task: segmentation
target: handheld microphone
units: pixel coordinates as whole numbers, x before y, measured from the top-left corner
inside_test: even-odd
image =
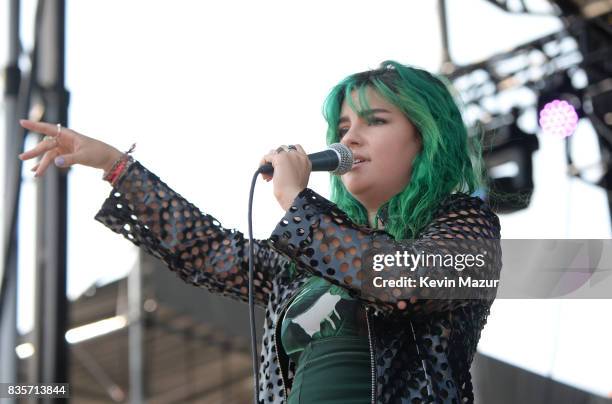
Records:
[[[307,155],[312,164],[312,171],[329,171],[335,175],[343,175],[352,169],[353,163],[353,156],[351,150],[341,143],[334,143],[329,146],[327,150]],[[273,166],[269,163],[259,167],[259,172],[272,175],[274,171]]]

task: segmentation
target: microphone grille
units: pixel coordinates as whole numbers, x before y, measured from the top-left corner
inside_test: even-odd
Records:
[[[350,149],[344,145],[340,143],[334,143],[329,145],[329,149],[335,150],[339,157],[339,162],[338,166],[335,170],[331,171],[331,174],[338,175],[342,175],[348,172],[352,169],[353,163],[353,155]]]

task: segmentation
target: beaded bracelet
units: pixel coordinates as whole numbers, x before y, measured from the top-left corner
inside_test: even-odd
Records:
[[[123,174],[127,171],[127,167],[134,161],[132,157],[130,155],[129,157],[121,162],[109,180],[109,181],[113,187],[116,183]]]
[[[134,162],[133,157],[129,155],[135,150],[136,143],[134,143],[129,150],[124,153],[120,158],[116,160],[112,167],[103,175],[103,180],[108,181],[113,187],[128,166]]]

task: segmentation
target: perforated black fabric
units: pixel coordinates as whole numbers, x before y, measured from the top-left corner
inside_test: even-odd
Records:
[[[433,249],[440,240],[453,238],[500,240],[500,229],[498,217],[480,199],[461,194],[452,195],[441,207],[432,223],[420,237],[409,245],[398,244],[385,231],[375,231],[356,225],[333,204],[308,188],[300,193],[269,239],[255,241],[255,302],[266,310],[260,361],[259,403],[285,403],[286,394],[291,388],[295,364],[282,350],[277,336],[284,309],[311,275],[321,276],[333,283],[344,287],[364,304],[367,314],[372,354],[373,398],[364,398],[364,402],[389,403],[465,403],[474,402],[469,369],[494,296],[488,295],[477,300],[425,299],[410,300],[410,290],[380,291],[367,289],[366,275],[358,258],[368,247]],[[243,302],[248,302],[248,242],[240,232],[224,229],[216,219],[202,212],[171,189],[136,160],[119,180],[94,218],[160,259],[184,281]],[[491,251],[498,252],[489,271],[500,273],[501,253],[494,244]],[[297,263],[298,276],[291,276],[288,267],[291,259]]]
[[[350,294],[363,299],[376,314],[395,315],[416,319],[437,312],[451,310],[470,303],[470,300],[454,298],[458,295],[481,299],[495,298],[495,289],[485,288],[469,288],[469,292],[451,293],[442,288],[398,287],[375,287],[371,279],[375,276],[387,280],[396,280],[402,275],[409,275],[415,279],[453,279],[459,276],[477,278],[499,278],[501,253],[499,239],[498,219],[491,212],[484,211],[479,199],[456,193],[435,216],[433,223],[415,240],[396,240],[386,232],[355,225],[342,210],[338,209],[336,205],[307,188],[301,192],[275,230],[270,239],[272,247],[297,262],[298,266],[337,285],[348,289]],[[452,266],[444,267],[441,262],[429,266],[421,265],[411,270],[393,266],[381,271],[373,271],[366,257],[371,254],[396,256],[395,252],[426,256],[441,255],[454,257],[462,255],[484,253],[483,267],[472,266],[459,272]],[[428,299],[416,302],[415,298]]]

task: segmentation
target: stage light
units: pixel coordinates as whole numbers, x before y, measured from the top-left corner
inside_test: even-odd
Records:
[[[547,77],[540,85],[538,92],[537,110],[539,113],[538,122],[544,133],[551,134],[564,138],[573,134],[577,126],[579,119],[586,117],[582,100],[584,89],[575,87],[569,72],[565,71],[553,74]]]
[[[70,344],[74,344],[116,331],[127,326],[127,317],[124,315],[120,315],[114,317],[101,320],[71,329],[66,332],[65,337]]]
[[[483,143],[483,156],[487,170],[487,200],[496,213],[510,213],[527,208],[530,202],[534,187],[533,180],[533,166],[532,155],[540,146],[536,135],[523,132],[517,124],[520,110],[514,107],[507,116],[494,118],[489,126],[485,128]]]
[[[25,359],[30,357],[34,354],[35,350],[34,345],[30,343],[24,343],[19,345],[15,348],[15,349],[17,356],[21,359]]]
[[[575,108],[571,104],[564,100],[555,99],[544,106],[539,113],[539,123],[545,133],[555,135],[564,138],[573,134],[577,126],[578,120],[578,115]]]

